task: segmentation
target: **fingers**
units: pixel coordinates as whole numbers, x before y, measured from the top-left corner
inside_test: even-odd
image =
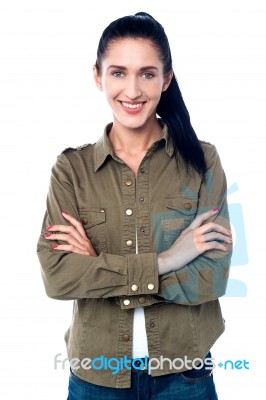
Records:
[[[210,242],[215,240],[216,241],[223,243],[229,243],[231,244],[233,242],[231,238],[227,236],[217,232],[211,232],[202,236],[204,241],[206,242]]]
[[[83,239],[84,238],[79,239],[83,242],[78,241],[76,238],[69,234],[53,233],[47,233],[49,234],[44,234],[44,237],[49,240],[60,241],[64,241],[69,243],[69,244],[81,249],[85,248],[84,247],[88,242]]]
[[[193,240],[194,244],[200,253],[202,253],[208,250],[217,249],[226,252],[229,250],[227,246],[233,243],[231,236],[231,232],[225,228],[220,225],[213,223],[209,223],[198,228],[193,231]]]
[[[62,216],[72,224],[79,233],[84,239],[87,239],[86,233],[85,232],[83,226],[80,221],[79,221],[65,211],[62,211]]]
[[[97,256],[93,248],[94,254],[87,250],[83,250],[72,245],[63,244],[61,245],[53,245],[51,246],[53,250],[57,250],[66,251],[68,252],[80,254],[92,256]]]
[[[216,232],[211,232],[200,236],[201,239],[203,244],[204,250],[205,251],[214,249],[221,250],[227,253],[228,249],[229,248],[225,245],[227,244],[229,245],[233,243],[232,238],[220,233]]]
[[[206,234],[211,232],[215,232],[220,233],[226,236],[230,237],[231,235],[231,231],[230,231],[221,225],[211,222],[201,226],[198,228],[198,232],[201,234]]]
[[[214,249],[220,250],[226,252],[229,250],[228,245],[232,245],[232,235],[231,231],[227,229],[223,226],[213,222],[203,223],[211,217],[216,215],[219,210],[218,208],[214,208],[197,216],[193,222],[182,233],[186,234],[192,233],[193,237],[193,241],[194,245],[200,254],[204,253],[206,251]]]
[[[54,248],[52,249],[69,251],[74,253],[85,254],[93,256],[97,256],[97,254],[88,238],[85,240],[81,239],[82,243],[74,238],[70,234],[52,233],[44,233],[44,238],[51,241],[62,241],[67,242],[67,244],[53,245],[50,247]],[[60,228],[60,225],[56,226]],[[51,227],[54,229],[55,226]]]
[[[210,242],[205,242],[201,247],[201,253],[204,253],[206,251],[215,249],[216,250],[220,250],[224,252],[227,252],[228,250],[228,248],[223,244],[218,241],[208,241]]]
[[[210,210],[199,215],[198,215],[186,229],[187,230],[197,230],[198,233],[203,235],[211,232],[215,232],[220,233],[226,236],[231,237],[232,232],[221,225],[220,225],[213,222],[209,222],[205,224],[202,223],[210,218],[210,217],[215,215],[220,210],[217,208],[213,208],[215,209]]]
[[[70,235],[75,239],[78,241],[82,241],[87,240],[87,235],[86,238],[84,238],[80,234],[75,228],[75,227],[67,225],[55,225],[51,226],[48,226],[46,229],[53,234],[54,232],[58,232],[63,233]],[[55,234],[58,235],[58,234],[59,233]]]
[[[204,221],[218,213],[219,209],[218,208],[214,208],[214,209],[208,211],[201,214],[196,217],[188,227],[187,229],[195,229],[201,226]]]
[[[62,214],[66,220],[68,220],[72,225],[55,225],[47,227],[48,232],[43,235],[45,239],[53,241],[63,241],[67,244],[52,245],[52,248],[56,250],[62,250],[69,251],[74,253],[85,254],[93,256],[98,256],[92,244],[88,238],[85,232],[82,224],[75,218],[69,214],[62,210]]]

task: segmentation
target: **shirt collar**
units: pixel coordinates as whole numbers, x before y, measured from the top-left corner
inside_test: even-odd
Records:
[[[122,163],[122,161],[117,158],[114,152],[108,136],[108,134],[112,127],[112,123],[109,123],[104,130],[103,136],[96,142],[94,150],[94,168],[95,172],[100,168],[109,156],[110,156],[117,161]],[[171,158],[174,152],[173,142],[169,134],[167,125],[159,118],[159,122],[162,127],[162,137],[151,146],[157,147],[157,144],[164,142],[165,151]]]

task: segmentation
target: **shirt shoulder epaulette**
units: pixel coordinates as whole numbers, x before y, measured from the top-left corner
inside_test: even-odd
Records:
[[[67,152],[75,151],[75,148],[69,147],[67,148],[66,148],[60,153],[62,154],[69,153]]]
[[[80,146],[79,146],[75,149],[79,151],[86,149],[84,148],[86,148],[90,146],[90,144],[85,144]]]
[[[76,151],[80,151],[90,146],[90,144],[85,144],[83,145],[75,147],[77,148],[69,147],[63,150],[61,154],[70,153],[68,152]]]

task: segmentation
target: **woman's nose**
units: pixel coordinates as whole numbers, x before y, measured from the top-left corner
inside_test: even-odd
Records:
[[[136,79],[129,79],[125,88],[124,93],[127,98],[131,100],[133,100],[141,96],[142,94],[142,92],[140,88]]]

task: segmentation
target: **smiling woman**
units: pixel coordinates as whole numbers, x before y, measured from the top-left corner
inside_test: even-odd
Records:
[[[218,298],[225,293],[231,254],[232,242],[226,197],[226,179],[215,147],[198,139],[191,125],[189,115],[173,72],[170,48],[163,27],[147,13],[140,13],[113,21],[105,30],[100,40],[93,72],[97,87],[104,93],[113,113],[113,121],[105,127],[103,136],[97,142],[78,149],[68,149],[61,154],[53,167],[45,217],[38,245],[38,251],[47,295],[55,299],[74,300],[72,323],[65,336],[70,360],[96,359],[133,360],[131,365],[121,363],[119,370],[114,374],[111,368],[89,368],[71,365],[68,400],[145,399],[169,399],[212,400],[217,399],[210,362],[210,348],[225,329]],[[170,360],[181,360],[181,367],[173,363],[161,362],[162,356]]]
[[[99,89],[103,91],[112,110],[114,119],[112,128],[109,136],[116,153],[121,159],[127,163],[136,174],[140,163],[150,145],[157,139],[161,138],[161,127],[156,118],[156,109],[161,97],[162,92],[167,89],[171,81],[173,73],[164,74],[164,67],[157,50],[150,40],[139,38],[121,38],[112,42],[106,55],[101,62],[101,68],[97,62],[94,68],[94,75],[96,83]]]
[[[146,142],[150,139],[147,130],[154,135],[154,127],[158,134],[157,139],[161,134],[161,128],[156,119],[156,109],[160,99],[161,93],[167,89],[172,79],[172,70],[166,76],[164,73],[164,67],[157,50],[149,40],[140,38],[136,39],[132,38],[121,38],[112,42],[106,55],[101,61],[101,67],[96,63],[94,70],[94,74],[97,86],[104,92],[112,110],[114,119],[113,130],[117,135],[122,131],[125,138],[124,130],[129,131],[133,129],[146,138]],[[129,119],[130,114],[135,116]],[[147,142],[147,148],[150,143]]]

